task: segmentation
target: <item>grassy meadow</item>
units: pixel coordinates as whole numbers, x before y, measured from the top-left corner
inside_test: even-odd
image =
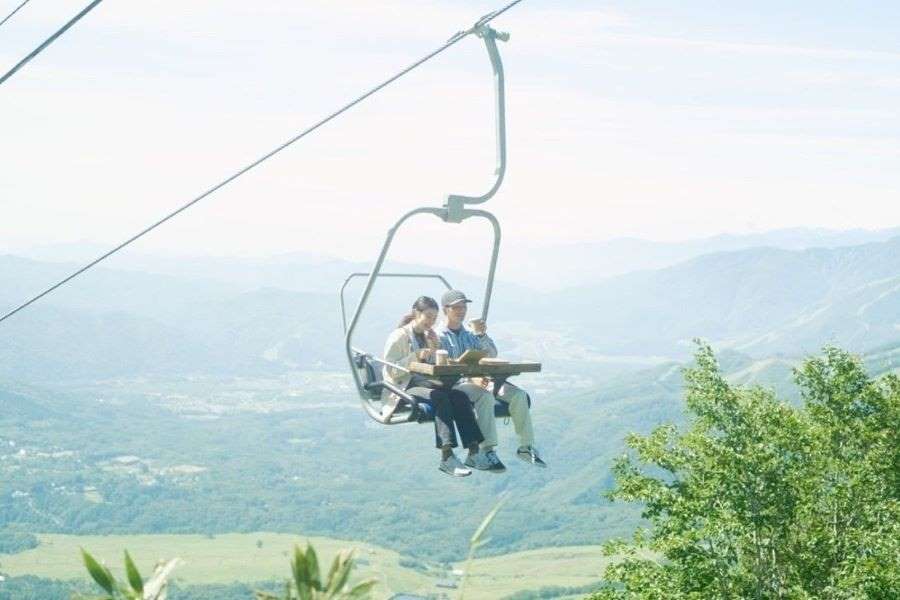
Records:
[[[201,535],[117,535],[87,536],[40,534],[38,548],[10,555],[0,554],[0,571],[12,576],[30,575],[57,580],[89,579],[80,558],[80,548],[84,548],[112,569],[117,576],[123,577],[122,552],[127,548],[142,571],[147,575],[159,559],[177,556],[185,562],[175,571],[174,581],[186,585],[223,584],[238,582],[280,581],[290,576],[289,557],[294,545],[311,542],[319,554],[320,562],[329,563],[336,552],[345,548],[356,548],[359,564],[355,572],[357,578],[374,577],[381,582],[376,591],[376,598],[387,598],[398,591],[424,594],[454,591],[436,586],[439,581],[460,581],[451,571],[465,569],[465,563],[454,564],[449,571],[438,565],[414,560],[378,546],[325,537],[310,537],[260,532],[243,534]],[[574,587],[589,584],[599,580],[607,560],[597,546],[575,546],[533,550],[486,558],[476,558],[471,565],[466,597],[475,600],[497,599],[520,591],[552,586]]]

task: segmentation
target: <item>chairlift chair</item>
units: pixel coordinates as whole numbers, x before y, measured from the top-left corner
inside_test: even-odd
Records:
[[[483,204],[495,195],[504,179],[506,168],[505,92],[503,64],[495,41],[507,41],[510,36],[483,24],[475,27],[473,31],[484,43],[491,62],[494,78],[497,163],[494,183],[487,193],[480,196],[449,195],[442,207],[423,207],[407,212],[390,228],[377,260],[369,273],[354,273],[348,276],[341,288],[340,295],[345,338],[345,349],[351,373],[365,412],[377,422],[386,425],[433,420],[434,415],[430,405],[417,403],[414,397],[382,379],[382,366],[387,365],[403,370],[401,366],[388,363],[374,354],[355,347],[353,343],[353,336],[376,281],[380,278],[428,278],[439,279],[447,289],[451,289],[449,282],[439,274],[385,273],[381,271],[395,234],[406,221],[418,215],[432,215],[449,224],[458,224],[470,218],[485,219],[491,224],[493,232],[493,245],[483,300],[481,318],[487,319],[492,295],[501,237],[500,223],[493,214],[484,210],[467,208],[467,205]],[[352,317],[348,324],[344,294],[352,279],[366,277],[366,285],[358,301]],[[381,412],[381,395],[384,388],[400,396],[402,408],[386,419]],[[509,417],[508,404],[496,401],[495,413],[498,417]]]

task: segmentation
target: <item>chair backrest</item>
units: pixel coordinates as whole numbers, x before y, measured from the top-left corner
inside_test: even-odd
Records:
[[[382,370],[380,365],[371,360],[371,357],[365,354],[355,352],[355,363],[361,379],[369,394],[369,397],[373,400],[378,400],[382,397],[380,388],[368,387],[370,384],[382,382]]]

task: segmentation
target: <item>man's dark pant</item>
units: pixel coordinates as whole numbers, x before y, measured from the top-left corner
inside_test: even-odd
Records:
[[[447,388],[434,386],[432,382],[421,376],[414,376],[406,392],[416,398],[418,402],[432,406],[435,414],[434,424],[435,428],[436,447],[441,448],[448,445],[455,448],[458,444],[454,424],[458,430],[463,446],[467,448],[475,444],[481,443],[484,439],[476,421],[472,405],[465,393]]]

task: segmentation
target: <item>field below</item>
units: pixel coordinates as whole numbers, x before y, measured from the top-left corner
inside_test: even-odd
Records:
[[[30,575],[55,580],[88,580],[79,551],[83,548],[102,561],[119,577],[123,578],[123,551],[127,548],[144,575],[149,575],[157,561],[164,558],[180,557],[183,563],[176,571],[173,579],[180,584],[193,585],[282,581],[290,576],[289,560],[294,545],[311,543],[319,554],[320,562],[328,565],[339,549],[356,548],[358,563],[354,579],[374,577],[380,582],[376,590],[376,598],[388,598],[397,592],[456,595],[465,567],[463,562],[448,567],[418,560],[378,546],[323,537],[308,537],[260,532],[256,533],[214,535],[131,535],[85,536],[38,534],[40,545],[36,548],[12,555],[0,554],[0,572],[10,576]],[[585,586],[598,581],[608,560],[597,545],[547,548],[477,559],[472,562],[465,597],[472,599],[495,600],[519,591],[534,590],[551,586],[568,587]]]

